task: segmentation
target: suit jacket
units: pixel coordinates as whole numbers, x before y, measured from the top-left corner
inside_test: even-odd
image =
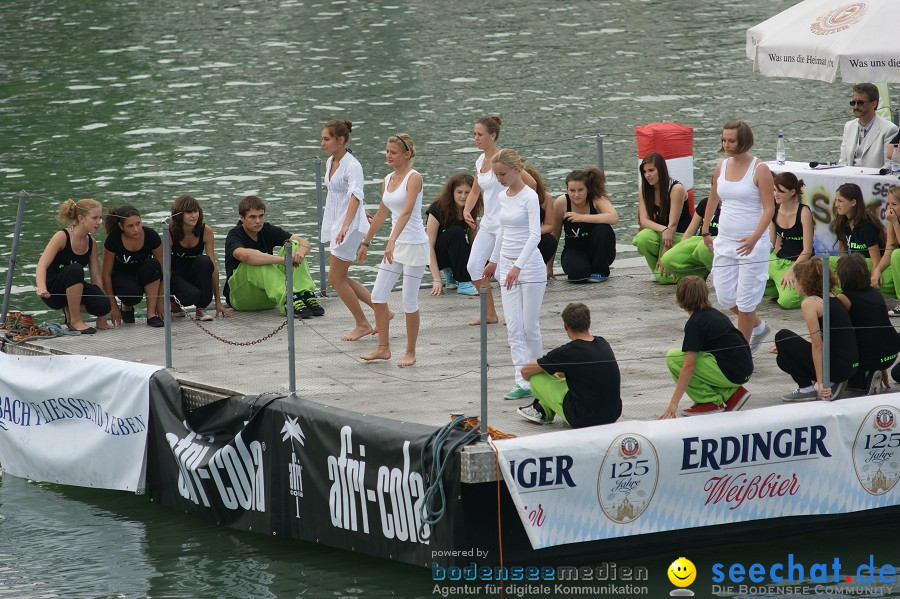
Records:
[[[869,131],[865,137],[859,163],[854,165],[853,160],[857,148],[858,134],[858,119],[854,119],[847,122],[844,127],[840,157],[838,164],[856,166],[876,168],[884,168],[886,164],[884,153],[885,147],[898,131],[898,127],[882,117],[876,115]]]

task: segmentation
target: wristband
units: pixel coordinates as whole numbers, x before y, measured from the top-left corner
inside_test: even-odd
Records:
[[[362,240],[361,245],[367,248],[371,247],[370,246],[370,243]]]
[[[712,235],[708,232],[700,234],[703,237],[709,237]]]

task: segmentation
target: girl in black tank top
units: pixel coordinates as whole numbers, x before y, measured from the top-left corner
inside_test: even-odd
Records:
[[[68,200],[60,205],[58,212],[59,220],[70,227],[56,232],[48,243],[39,260],[36,272],[36,294],[51,308],[64,310],[66,323],[69,329],[84,334],[93,334],[98,329],[108,328],[105,316],[110,310],[109,303],[100,284],[101,276],[96,246],[90,234],[97,232],[102,222],[102,206],[94,200],[87,199],[76,202]],[[84,311],[97,317],[96,328],[87,325],[81,317]],[[90,273],[91,283],[85,282],[85,269]]]
[[[638,206],[638,224],[641,229],[631,242],[647,262],[657,281],[662,284],[670,284],[676,281],[675,277],[667,275],[661,267],[661,258],[680,238],[690,224],[691,218],[687,191],[684,186],[670,177],[665,160],[659,153],[654,152],[644,157],[639,167],[641,185],[639,189]]]
[[[557,223],[555,236],[563,235],[565,244],[562,252],[561,265],[570,282],[603,282],[610,276],[610,266],[616,257],[614,225],[618,223],[618,214],[606,195],[604,172],[596,168],[571,171],[566,178],[567,193],[556,198],[553,205]]]
[[[782,172],[774,175],[774,187],[775,210],[769,229],[769,236],[773,249],[770,259],[767,291],[768,295],[776,295],[778,304],[785,309],[795,309],[801,306],[801,297],[794,284],[794,266],[809,259],[813,254],[813,239],[815,226],[810,209],[801,202],[804,183],[791,172]],[[796,215],[791,218],[790,214],[795,211]]]

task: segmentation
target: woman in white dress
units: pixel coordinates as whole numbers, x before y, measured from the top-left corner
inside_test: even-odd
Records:
[[[361,302],[373,307],[370,293],[363,285],[349,276],[348,272],[367,229],[367,221],[363,206],[363,171],[359,162],[346,147],[353,124],[345,120],[331,120],[325,124],[321,132],[321,148],[330,155],[326,163],[324,183],[328,190],[321,231],[321,242],[329,242],[329,257],[328,280],[352,315],[355,321],[355,328],[340,338],[345,341],[354,341],[374,332],[361,307]]]
[[[370,244],[390,212],[392,227],[371,294],[375,312],[378,346],[372,351],[359,357],[366,361],[390,359],[389,326],[391,315],[387,302],[392,288],[402,274],[402,304],[406,317],[407,341],[406,352],[396,365],[401,368],[411,366],[416,363],[416,345],[420,321],[418,302],[419,287],[426,267],[430,261],[430,246],[421,215],[423,190],[422,177],[410,166],[416,149],[409,134],[399,133],[388,138],[385,150],[386,162],[394,171],[384,178],[380,205],[359,248],[357,258],[360,263],[365,263]]]

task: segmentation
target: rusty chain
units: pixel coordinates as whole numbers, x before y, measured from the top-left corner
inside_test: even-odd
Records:
[[[276,329],[264,336],[258,339],[250,341],[242,342],[233,341],[225,339],[217,335],[206,328],[193,316],[192,317],[180,302],[175,296],[171,296],[172,301],[178,305],[184,317],[189,319],[201,330],[211,337],[223,343],[230,345],[247,347],[261,343],[270,339],[284,328],[289,322],[286,318]]]

